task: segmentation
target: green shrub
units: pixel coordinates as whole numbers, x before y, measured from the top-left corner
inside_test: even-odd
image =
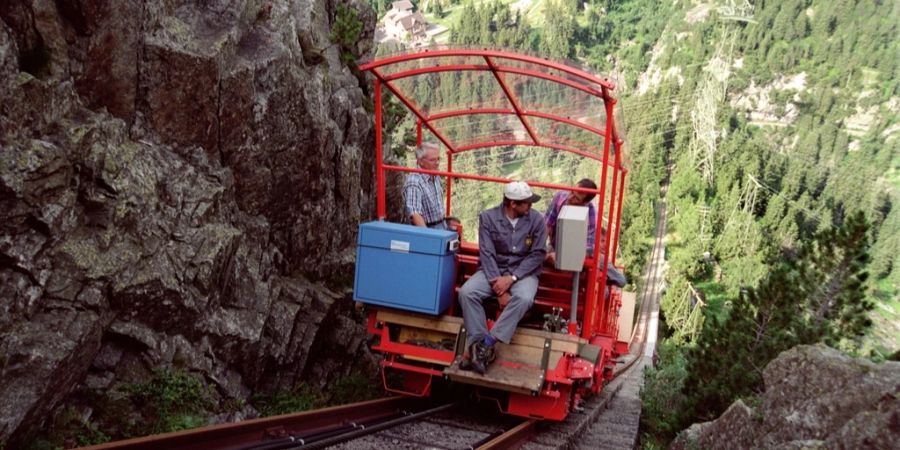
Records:
[[[373,383],[371,378],[358,373],[354,373],[338,379],[330,391],[329,404],[337,405],[373,399],[383,396],[383,392],[380,385]]]
[[[646,369],[644,386],[641,392],[642,408],[641,418],[642,448],[662,448],[673,439],[680,429],[681,422],[680,413],[683,409],[685,397],[681,390],[687,375],[686,360],[683,347],[670,340],[664,340],[658,347],[659,358],[656,367],[650,367]]]
[[[145,383],[129,384],[120,388],[137,408],[149,419],[149,432],[158,433],[182,430],[205,425],[207,413],[215,407],[212,390],[199,378],[187,372],[179,370],[159,369],[154,371],[154,376]]]
[[[101,444],[109,441],[166,432],[183,430],[207,425],[207,416],[216,408],[213,390],[195,375],[181,370],[159,369],[154,371],[151,378],[145,382],[125,384],[107,391],[81,390],[76,393],[77,403],[91,405],[91,415],[86,417],[76,406],[68,406],[55,413],[48,428],[26,446],[30,450],[44,450]]]
[[[324,406],[325,402],[321,392],[312,387],[302,383],[292,389],[280,389],[269,395],[260,395],[254,396],[251,400],[262,417],[285,414],[309,410]]]
[[[352,52],[359,39],[360,34],[363,28],[363,23],[361,22],[355,9],[339,4],[337,8],[335,20],[332,29],[330,40],[341,47],[341,61],[350,66],[355,66],[356,55]]]

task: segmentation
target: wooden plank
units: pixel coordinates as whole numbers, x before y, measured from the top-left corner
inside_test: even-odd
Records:
[[[455,344],[455,334],[412,327],[402,327],[396,341],[403,343],[411,343],[414,345],[420,345],[427,342],[433,348],[438,348],[449,351],[453,351]]]
[[[458,361],[443,371],[453,381],[530,395],[534,392],[539,392],[543,384],[543,373],[540,369],[526,366],[503,360],[496,360],[489,368],[485,375],[481,375],[476,372],[460,370]]]
[[[630,342],[634,320],[636,297],[636,293],[624,291],[622,291],[621,294],[622,305],[619,311],[618,324],[618,341]]]
[[[528,394],[535,390],[539,390],[543,382],[541,363],[543,359],[543,348],[497,343],[498,358],[489,368],[487,373],[483,376],[473,372],[459,369],[459,358],[450,366],[443,373],[455,381],[503,390]],[[549,356],[549,368],[553,369],[564,356],[564,352],[552,351]]]
[[[455,335],[459,333],[464,321],[461,317],[447,316],[433,317],[410,312],[379,309],[375,319],[386,323],[402,325],[429,330],[433,330]],[[588,342],[580,337],[562,333],[552,333],[547,331],[524,328],[518,328],[511,341],[513,345],[537,348],[543,351],[544,341],[548,338],[552,339],[551,350],[556,352],[577,353],[579,345]]]
[[[446,333],[404,326],[400,331],[397,341],[401,343],[454,352],[455,348],[455,335]],[[450,363],[444,360],[440,360],[405,354],[402,356],[407,359],[441,365],[447,367]]]
[[[500,343],[497,348],[500,359],[507,360],[515,363],[524,364],[540,368],[544,353],[542,349],[533,347],[512,345],[507,345]],[[564,353],[559,351],[551,351],[549,361],[550,368],[555,368],[557,363]]]
[[[409,360],[418,361],[437,365],[448,366],[449,364],[445,361],[427,358],[407,355],[404,355],[403,358]]]
[[[510,343],[514,345],[539,349],[539,350],[543,351],[544,345],[544,339],[531,336],[523,336],[518,338],[514,336]],[[551,350],[568,353],[577,353],[579,346],[577,343],[565,342],[555,340],[551,340]]]
[[[519,328],[516,334],[520,334],[532,336],[537,336],[543,338],[550,338],[561,341],[581,343],[586,343],[586,340],[577,336],[564,333],[553,333],[549,331],[525,328]]]
[[[439,331],[452,334],[458,334],[463,324],[463,319],[456,317],[444,315],[436,318],[409,312],[382,310],[377,310],[376,320],[385,322],[386,323],[404,325],[419,328]]]
[[[518,329],[516,333],[511,340],[511,344],[537,348],[542,350],[546,339],[551,338],[551,350],[556,351],[570,353],[577,353],[581,339],[573,341],[569,339],[571,336],[559,333],[552,333],[540,330],[522,329]]]

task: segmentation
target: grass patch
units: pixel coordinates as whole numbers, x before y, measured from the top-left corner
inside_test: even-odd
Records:
[[[304,411],[314,409],[325,405],[324,397],[320,391],[305,384],[301,384],[291,389],[280,389],[268,395],[261,395],[255,396],[251,399],[251,403],[255,405],[261,416],[265,417]]]
[[[870,337],[871,345],[878,353],[885,355],[895,352],[900,348],[900,289],[889,277],[877,281],[873,294],[876,305],[872,313],[873,327]]]
[[[182,370],[159,369],[154,371],[150,379],[145,382],[125,384],[107,391],[85,390],[77,392],[78,404],[66,406],[54,414],[47,430],[31,440],[24,448],[31,450],[48,450],[100,444],[114,440],[187,429],[206,425],[208,416],[217,409],[214,391],[198,376]],[[91,405],[89,409],[78,405]]]
[[[280,389],[270,394],[256,395],[251,401],[263,417],[285,414],[362,401],[382,397],[380,386],[375,384],[371,379],[361,374],[351,374],[338,379],[325,391],[303,383],[299,384],[292,389]]]
[[[205,425],[207,413],[215,407],[212,389],[196,376],[184,371],[159,369],[154,371],[154,375],[148,382],[125,385],[122,389],[139,410],[144,412],[150,420],[150,433],[160,433],[178,431]]]
[[[898,155],[893,158],[891,162],[891,166],[885,174],[886,179],[892,188],[896,191],[900,191],[900,155]]]
[[[457,5],[450,5],[444,8],[443,17],[438,17],[432,13],[422,13],[428,22],[445,26],[449,29],[453,26],[461,19],[465,1]],[[536,7],[542,0],[522,0],[530,4],[523,11],[528,20],[528,23],[533,27],[540,27],[543,23],[543,16],[536,13],[535,17],[538,21],[533,20],[532,15],[532,11],[537,9]],[[495,0],[471,0],[473,4],[477,6],[483,4],[492,2]],[[518,0],[500,0],[500,3],[508,5],[515,4]],[[437,37],[439,42],[443,36],[444,40],[448,39],[450,32],[449,31]],[[426,6],[424,1],[421,5],[422,9]]]
[[[338,379],[330,390],[329,404],[333,405],[337,405],[374,399],[382,397],[384,394],[380,384],[374,383],[371,378],[359,373],[355,373]]]

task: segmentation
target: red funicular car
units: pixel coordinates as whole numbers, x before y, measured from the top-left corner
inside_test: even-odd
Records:
[[[452,252],[453,282],[448,285],[452,302],[447,310],[428,313],[370,303],[367,330],[374,336],[372,349],[383,354],[382,371],[386,390],[414,396],[429,396],[436,378],[475,386],[479,396],[496,400],[503,412],[524,417],[560,420],[586,395],[598,392],[610,378],[617,358],[628,351],[635,297],[607,284],[607,265],[616,263],[625,176],[622,140],[618,138],[614,118],[613,84],[586,71],[536,57],[496,50],[433,48],[382,58],[360,66],[374,76],[375,144],[378,221],[386,220],[386,172],[421,172],[444,178],[447,217],[455,212],[451,203],[455,179],[502,184],[511,181],[498,173],[487,175],[485,166],[471,174],[454,169],[454,160],[465,154],[495,147],[566,153],[592,165],[591,174],[599,188],[587,189],[568,184],[527,180],[531,187],[595,193],[598,218],[610,240],[597,231],[592,253],[586,256],[580,271],[561,271],[546,263],[530,315],[521,321],[510,345],[500,344],[499,358],[485,375],[459,369],[459,362],[464,350],[465,330],[455,292],[478,268],[478,243],[463,240]],[[383,145],[384,97],[391,93],[416,118],[418,143],[424,139],[439,142],[446,153],[445,169],[431,171],[385,162]],[[359,257],[356,275],[376,273],[375,278],[398,277],[385,288],[404,282],[405,273]],[[477,223],[462,224],[475,230]],[[356,293],[359,300],[368,303],[362,294]]]

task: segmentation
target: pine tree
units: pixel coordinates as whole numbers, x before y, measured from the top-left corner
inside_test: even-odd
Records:
[[[807,340],[819,339],[830,345],[836,345],[843,339],[845,345],[852,345],[852,341],[861,337],[872,324],[867,313],[875,306],[865,297],[864,284],[868,276],[865,269],[869,259],[867,251],[869,245],[868,224],[862,211],[849,217],[843,227],[827,229],[810,245],[804,248],[798,270],[802,279],[801,285],[809,288],[805,307],[809,323]]]
[[[751,394],[762,387],[762,369],[781,352],[799,344],[843,342],[848,347],[872,325],[867,316],[873,305],[865,299],[862,285],[867,276],[864,268],[868,258],[868,225],[861,212],[850,217],[842,227],[821,232],[803,248],[796,259],[779,262],[772,273],[757,288],[744,291],[734,302],[728,318],[724,322],[708,321],[696,345],[688,354],[688,376],[682,391],[687,397],[683,424],[716,417],[736,398]]]

